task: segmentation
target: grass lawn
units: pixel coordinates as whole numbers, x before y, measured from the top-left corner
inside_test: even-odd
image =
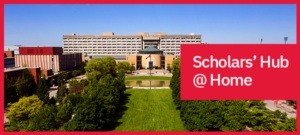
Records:
[[[125,80],[171,80],[172,77],[158,76],[136,76],[132,77],[126,77]]]
[[[173,102],[172,95],[172,91],[169,89],[158,89],[154,90],[136,89],[127,89],[125,92],[127,98],[120,107],[118,107],[119,116],[115,118],[119,120],[114,123],[112,131],[186,131],[186,130],[180,118],[180,114],[179,110],[176,110]]]

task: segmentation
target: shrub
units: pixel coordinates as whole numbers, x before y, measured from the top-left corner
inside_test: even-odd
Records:
[[[85,86],[83,87],[88,86],[89,82],[87,79],[80,79],[82,80],[78,81],[84,85]]]
[[[71,94],[72,93],[77,94],[81,94],[82,90],[83,92],[84,86],[82,83],[76,83],[72,85],[69,90]]]
[[[18,102],[11,104],[12,103],[7,104],[10,105],[10,112],[6,114],[6,117],[11,121],[15,120],[18,121],[27,121],[32,118],[39,112],[43,105],[43,101],[39,100],[39,98],[35,97],[34,96],[20,98]]]
[[[69,86],[70,88],[73,84],[78,83],[77,79],[73,78],[69,80]]]
[[[171,74],[171,67],[167,67],[167,69]]]
[[[80,74],[81,73],[77,70],[73,70],[72,73],[73,78],[74,77]]]

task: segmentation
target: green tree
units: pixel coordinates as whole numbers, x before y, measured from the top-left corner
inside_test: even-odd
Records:
[[[119,62],[116,66],[116,70],[119,72],[122,70],[126,72],[131,69],[131,67],[129,63],[127,62]]]
[[[132,66],[130,66],[130,69],[131,73],[133,72],[131,71],[135,70],[135,68],[132,64]]]
[[[58,101],[61,106],[63,102],[63,98],[68,94],[68,88],[67,90],[66,85],[62,84],[59,86],[59,90]]]
[[[4,74],[4,99],[6,104],[9,101],[14,101],[18,99],[18,94],[16,90],[16,86],[14,82],[13,83],[13,78],[9,79],[6,74],[5,76]]]
[[[167,69],[171,74],[171,67],[167,67]]]
[[[82,80],[78,81],[84,85],[84,87],[89,85],[89,81],[86,79],[80,79]]]
[[[27,88],[27,90],[26,94],[30,95],[29,96],[33,95],[36,91],[37,86],[35,82],[35,80],[33,76],[29,71],[25,70],[23,72],[22,78],[23,82],[24,80]]]
[[[7,104],[10,105],[10,112],[6,114],[6,116],[10,121],[14,120],[19,121],[27,121],[32,118],[39,112],[43,105],[44,104],[43,101],[39,100],[40,99],[36,97],[32,96],[20,98],[18,102],[11,104],[12,103]]]
[[[90,60],[87,64],[85,68],[88,79],[92,79],[94,78],[98,80],[102,77],[100,76],[105,76],[107,74],[115,75],[116,73],[115,69],[116,65],[115,58],[110,56],[106,56],[108,57],[98,58],[94,58]]]
[[[221,131],[221,128],[224,123],[222,115],[222,104],[220,101],[204,100],[192,100],[190,101],[184,101],[186,102],[182,104],[181,112],[182,120],[185,121],[185,126],[188,131]]]
[[[278,122],[276,126],[273,131],[296,131],[296,122],[297,124],[296,118],[287,118],[284,123],[282,122]]]
[[[69,74],[64,71],[60,71],[62,70],[60,69],[57,81],[58,85],[58,89],[56,95],[56,97],[59,97],[60,89],[60,87],[62,84],[65,85],[65,81],[63,80],[67,80],[69,76],[67,75]]]
[[[64,130],[69,131],[99,131],[103,130],[104,125],[108,123],[106,120],[107,119],[106,114],[106,110],[104,106],[103,105],[103,98],[101,98],[101,94],[100,93],[98,94],[94,94],[89,96],[85,96],[84,99],[83,103],[79,104],[78,105],[76,108],[76,114],[72,120],[64,124]]]
[[[174,100],[173,101],[175,105],[179,108],[181,107],[180,92],[180,70],[177,70],[173,72],[173,74],[170,84],[170,86],[169,86],[172,90],[172,95]]]
[[[47,83],[45,77],[46,79],[45,74],[44,76],[39,78],[39,82],[37,90],[37,95],[41,101],[42,101],[46,104],[49,104],[50,99],[49,98],[49,91],[48,91],[49,89],[47,85]]]
[[[87,63],[83,62],[82,63],[80,70],[79,70],[81,74],[85,74],[86,73],[85,68],[86,64]]]
[[[57,110],[55,106],[51,105],[52,106],[47,106],[42,108],[33,118],[34,119],[30,120],[30,123],[26,130],[29,131],[53,131],[57,129],[58,128],[57,125],[58,125],[56,119]]]
[[[173,71],[180,70],[180,58],[177,59],[172,62],[171,70]]]

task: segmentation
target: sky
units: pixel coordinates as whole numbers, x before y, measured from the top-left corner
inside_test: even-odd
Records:
[[[4,7],[4,46],[12,45],[33,46],[62,46],[62,36],[74,33],[77,35],[102,35],[103,32],[114,32],[115,35],[136,35],[136,32],[147,32],[151,35],[155,32],[166,32],[167,35],[188,35],[193,32],[196,35],[202,35],[202,41],[211,44],[256,44],[260,43],[262,38],[264,44],[280,44],[284,43],[284,37],[288,37],[287,43],[296,44],[296,4],[248,4],[244,5],[236,4],[175,4],[154,4],[150,5],[130,4],[123,5],[89,4],[42,4],[25,4],[21,5],[13,4],[6,4]]]

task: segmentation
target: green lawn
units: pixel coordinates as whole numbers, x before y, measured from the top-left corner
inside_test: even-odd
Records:
[[[136,76],[132,77],[126,77],[125,80],[171,80],[172,77],[158,76]]]
[[[176,110],[173,102],[172,95],[172,91],[169,89],[143,90],[145,89],[127,89],[125,92],[127,99],[128,100],[124,100],[123,105],[118,107],[119,116],[115,118],[119,120],[113,124],[112,131],[186,131],[185,126],[184,128],[183,123],[180,118],[180,114],[179,110]]]

